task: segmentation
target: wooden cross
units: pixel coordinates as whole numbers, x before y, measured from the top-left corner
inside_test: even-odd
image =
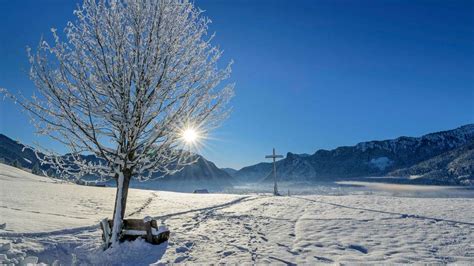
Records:
[[[273,164],[274,182],[274,195],[279,195],[278,191],[277,182],[276,165],[276,158],[283,158],[283,156],[281,155],[276,155],[275,150],[275,148],[273,148],[273,153],[274,154],[265,156],[265,158],[272,158],[273,160]]]

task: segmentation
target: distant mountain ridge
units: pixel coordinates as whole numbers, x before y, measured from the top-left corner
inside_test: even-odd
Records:
[[[203,156],[199,155],[193,155],[190,159],[196,161],[192,164],[183,166],[182,170],[170,175],[165,175],[161,177],[158,174],[153,177],[159,177],[160,180],[164,182],[176,181],[191,182],[213,182],[218,183],[224,185],[230,185],[233,179],[226,171],[217,167],[213,162],[206,160]]]
[[[296,154],[289,152],[284,159],[277,162],[277,173],[281,181],[304,181],[313,182],[347,178],[386,176],[395,176],[408,177],[409,181],[415,183],[422,183],[474,185],[474,124],[468,124],[455,129],[427,134],[420,137],[403,137],[387,140],[362,142],[352,146],[345,146],[330,150],[319,150],[312,154]],[[229,168],[220,169],[200,155],[194,164],[185,166],[181,171],[171,175],[164,176],[147,184],[143,183],[141,187],[153,184],[161,186],[175,181],[185,187],[191,184],[195,187],[199,185],[216,184],[220,186],[228,186],[236,182],[249,182],[272,181],[272,163],[264,162],[245,167],[237,171]],[[38,160],[34,152],[29,149],[24,149],[24,145],[0,134],[0,162],[11,164],[16,160],[23,167],[31,169]]]
[[[222,170],[226,172],[230,175],[232,176],[233,175],[237,172],[237,170],[232,168],[219,168]]]
[[[173,174],[168,175],[156,174],[153,176],[154,180],[152,181],[154,185],[174,182],[182,184],[195,184],[223,186],[230,186],[234,180],[227,172],[216,167],[214,163],[210,162],[200,155],[193,155],[191,160],[196,160],[196,162],[192,164],[184,166],[182,170]],[[22,144],[0,133],[0,161],[10,165],[17,163],[23,168],[32,169],[35,164],[39,164],[39,160],[36,156],[34,151]],[[84,156],[87,160],[94,161],[99,159],[93,155]],[[46,166],[40,166],[42,170],[46,171],[50,168]],[[142,182],[141,186],[143,189],[147,182]],[[42,156],[40,152],[38,156]]]
[[[2,134],[0,134],[0,162],[12,165],[15,161],[19,163],[22,167],[26,168],[31,169],[38,160],[35,153],[30,149],[26,148],[25,145],[13,140]]]
[[[467,145],[474,140],[474,124],[469,124],[455,129],[427,134],[420,137],[401,137],[389,140],[361,142],[353,146],[345,146],[330,150],[319,150],[310,156],[290,153],[283,159],[277,162],[277,174],[282,181],[316,181],[343,178],[378,176],[384,176],[397,170],[407,168],[447,152]],[[260,163],[255,165],[242,168],[233,175],[236,179],[244,182],[267,181],[273,180],[271,175],[272,167],[271,163]],[[472,150],[471,145],[466,150]]]

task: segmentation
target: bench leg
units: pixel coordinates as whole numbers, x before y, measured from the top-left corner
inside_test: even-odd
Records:
[[[103,249],[106,250],[110,245],[110,238],[111,230],[109,226],[108,219],[106,218],[102,220],[101,219],[100,225],[103,232],[103,238],[104,244]]]
[[[153,236],[152,232],[151,221],[147,221],[149,222],[145,222],[146,236],[146,241],[150,243],[153,243]]]

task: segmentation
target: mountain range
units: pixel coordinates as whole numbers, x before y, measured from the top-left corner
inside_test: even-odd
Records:
[[[285,158],[277,162],[277,174],[281,181],[308,181],[312,182],[332,180],[334,179],[381,176],[417,177],[416,182],[426,181],[430,183],[472,184],[474,179],[473,158],[474,124],[468,124],[452,130],[437,132],[418,137],[401,137],[389,140],[362,142],[352,146],[339,147],[332,150],[318,150],[313,155],[288,153]],[[246,182],[273,181],[271,163],[260,163],[252,166],[245,167],[233,174],[234,178]]]
[[[180,171],[169,175],[155,174],[151,180],[147,182],[136,182],[131,184],[132,187],[139,187],[143,188],[148,187],[173,186],[187,187],[189,189],[200,186],[211,187],[223,187],[232,185],[234,181],[232,177],[225,171],[218,168],[215,164],[196,154],[191,156],[190,160],[195,161],[193,164],[184,166]],[[50,169],[45,165],[41,166],[39,161],[34,151],[23,144],[12,139],[0,133],[0,162],[28,169],[33,169],[36,164],[42,170],[46,172]],[[85,160],[92,161],[98,160],[94,155],[87,155]],[[38,153],[40,157],[43,155]],[[113,181],[109,184],[113,185]]]
[[[26,146],[18,142],[13,140],[6,136],[0,133],[0,162],[12,165],[15,164],[23,168],[32,169],[33,167],[38,161],[34,151],[30,149],[26,148]]]
[[[420,183],[466,185],[474,185],[474,124],[468,124],[452,130],[437,132],[417,137],[401,137],[389,140],[362,142],[352,146],[345,146],[330,150],[319,150],[312,154],[297,154],[289,152],[284,159],[277,162],[277,174],[280,181],[299,182],[309,182],[328,181],[340,179],[371,177],[383,177],[387,176],[402,177],[405,183]],[[229,168],[220,169],[213,163],[198,155],[193,155],[197,158],[194,164],[185,166],[182,170],[172,175],[156,176],[161,178],[135,185],[136,187],[165,186],[172,184],[185,187],[226,186],[241,182],[246,183],[273,181],[272,170],[272,163],[260,163],[237,170]],[[0,161],[9,164],[18,164],[22,167],[32,169],[38,161],[34,152],[29,149],[24,149],[24,145],[0,134]]]

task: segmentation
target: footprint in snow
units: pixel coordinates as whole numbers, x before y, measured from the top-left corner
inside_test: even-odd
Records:
[[[247,252],[251,251],[250,250],[244,247],[235,245],[235,247],[241,251]]]
[[[189,258],[188,256],[181,256],[177,258],[176,258],[174,262],[175,263],[180,263]]]
[[[368,252],[368,251],[365,247],[358,245],[352,244],[350,245],[346,248],[353,249],[360,252],[364,254],[367,254]]]
[[[226,257],[235,253],[234,251],[226,251],[221,254],[223,255],[221,256]]]
[[[184,253],[188,251],[189,249],[186,247],[179,247],[175,249],[176,253]]]
[[[334,261],[328,258],[316,256],[313,257],[315,258],[319,261],[329,263],[335,262]]]

